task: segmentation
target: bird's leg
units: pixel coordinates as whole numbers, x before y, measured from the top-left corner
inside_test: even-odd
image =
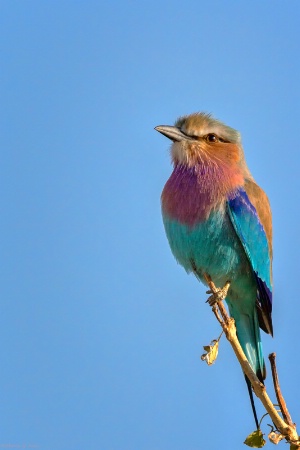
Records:
[[[211,306],[213,306],[217,303],[224,300],[226,297],[230,286],[230,282],[227,281],[223,288],[215,288],[215,290],[209,290],[205,292],[208,294],[212,294],[207,300],[206,302]]]
[[[230,286],[230,282],[228,280],[226,283],[223,287],[224,288],[217,288],[209,275],[205,274],[205,278],[210,288],[211,289],[206,292],[208,294],[212,294],[207,300],[206,302],[211,306],[213,306],[217,303],[224,300],[226,297]]]
[[[223,301],[226,297],[230,286],[230,282],[228,281],[223,288],[217,288],[209,275],[205,273],[204,276],[207,283],[210,289],[207,293],[212,294],[207,301],[212,308],[215,315],[222,327],[225,326],[226,328],[231,326],[231,322],[234,321],[229,316],[225,307]],[[226,333],[229,332],[223,328]],[[220,317],[219,312],[223,318]]]

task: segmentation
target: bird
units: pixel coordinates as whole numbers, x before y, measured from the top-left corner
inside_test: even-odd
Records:
[[[229,281],[230,286],[225,300],[231,317],[235,320],[238,340],[253,370],[263,384],[266,374],[260,329],[273,337],[272,312],[272,217],[270,204],[266,194],[255,181],[247,165],[239,132],[205,112],[198,112],[179,117],[173,126],[159,125],[154,129],[172,141],[170,151],[173,170],[163,189],[161,197],[162,215],[165,231],[171,250],[177,261],[189,273],[193,273],[202,283],[207,284],[207,275],[217,286],[223,286]],[[259,426],[250,382],[245,376],[257,430]]]

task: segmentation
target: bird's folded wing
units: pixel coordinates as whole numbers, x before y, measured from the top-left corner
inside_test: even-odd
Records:
[[[270,207],[266,194],[252,181],[247,181],[244,187],[235,192],[234,196],[227,201],[227,210],[234,228],[247,256],[253,270],[257,285],[257,309],[260,327],[267,333],[273,334],[271,314],[272,310],[272,251],[271,242],[272,236]]]

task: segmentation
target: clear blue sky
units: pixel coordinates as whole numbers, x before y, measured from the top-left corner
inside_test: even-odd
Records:
[[[298,383],[300,375],[299,348],[299,213],[300,191],[299,96],[300,8],[299,1],[108,1],[21,1],[0,1],[1,93],[1,179],[0,445],[38,446],[40,450],[207,450],[244,448],[243,440],[254,428],[245,382],[227,342],[222,338],[218,362],[210,368],[200,361],[203,346],[219,335],[219,327],[205,302],[205,289],[174,262],[165,237],[160,212],[160,192],[171,170],[167,140],[152,129],[158,124],[172,124],[179,115],[206,110],[241,132],[248,163],[258,183],[267,191],[272,205],[274,225],[274,340],[264,334],[264,352],[277,351],[281,385],[294,420],[300,424]]]

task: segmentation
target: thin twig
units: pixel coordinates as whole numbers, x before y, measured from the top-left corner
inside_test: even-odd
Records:
[[[276,353],[270,353],[269,358],[271,366],[273,382],[276,395],[278,403],[284,419],[286,423],[287,423],[291,426],[295,426],[290,415],[286,405],[286,403],[281,392],[276,365],[275,358],[276,360]]]
[[[217,305],[214,305],[212,308],[212,310],[220,324],[222,325],[223,322],[221,317],[219,313],[219,311]]]

